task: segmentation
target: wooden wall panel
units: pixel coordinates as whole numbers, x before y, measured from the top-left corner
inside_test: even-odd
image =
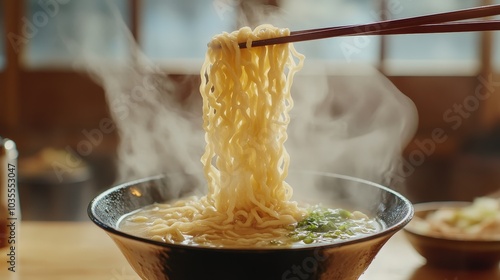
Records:
[[[20,149],[29,154],[47,146],[62,148],[69,146],[75,147],[80,141],[85,140],[85,135],[81,132],[85,129],[90,130],[99,127],[100,122],[104,119],[110,119],[109,113],[102,88],[91,80],[86,74],[64,71],[36,71],[30,72],[24,71],[19,74],[19,83],[17,95],[19,101],[18,114],[18,124],[13,127],[0,124],[0,135],[8,136],[16,141]],[[112,154],[117,141],[116,133],[108,133],[102,143],[95,147],[95,151]]]
[[[471,106],[466,103],[470,100],[467,96],[474,95],[478,80],[474,77],[390,77],[391,81],[405,94],[411,98],[415,104],[419,112],[419,132],[424,134],[429,132],[436,128],[442,128],[448,131],[452,135],[460,136],[470,133],[479,115],[479,111],[484,104],[480,103],[477,109],[471,111]],[[465,113],[460,126],[458,126],[458,121],[456,116],[460,114],[460,107],[462,107]]]
[[[22,107],[20,111],[20,120],[24,127],[34,129],[67,129],[84,127],[88,127],[98,123],[101,119],[109,116],[103,90],[100,86],[91,81],[91,79],[84,74],[69,72],[45,71],[43,72],[23,72],[20,76],[20,85],[19,98],[22,102]]]

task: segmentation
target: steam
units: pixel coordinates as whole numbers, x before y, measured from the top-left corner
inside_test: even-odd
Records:
[[[332,75],[326,65],[309,65],[307,59],[305,69],[297,75],[292,88],[294,101],[286,146],[291,158],[291,170],[315,170],[349,175],[384,184],[391,184],[391,174],[397,170],[402,151],[414,134],[417,124],[417,114],[414,104],[381,74],[368,66],[354,69],[355,75]],[[205,144],[201,123],[201,98],[198,90],[199,80],[195,78],[176,82],[142,54],[126,29],[119,15],[115,14],[115,19],[106,23],[108,27],[113,26],[120,39],[127,41],[134,54],[125,60],[104,64],[102,58],[96,58],[92,50],[97,49],[107,42],[105,37],[90,41],[84,36],[79,38],[74,35],[66,35],[68,43],[81,59],[76,64],[90,72],[106,91],[106,97],[120,137],[118,156],[120,182],[170,172],[201,173],[202,168],[200,160]],[[178,95],[188,87],[188,95]]]
[[[292,118],[288,131],[289,135],[288,148],[294,169],[304,169],[338,173],[361,178],[386,185],[390,184],[393,173],[397,171],[401,154],[413,135],[417,125],[417,114],[413,103],[405,96],[385,77],[373,68],[356,66],[356,74],[348,75],[327,76],[315,74],[298,76],[294,85],[294,106]],[[326,66],[323,73],[328,73]]]
[[[130,48],[131,55],[124,60],[104,58],[97,56],[109,41],[106,36],[90,38],[86,34],[95,34],[95,29],[90,32],[85,31],[64,35],[67,45],[80,58],[74,61],[75,68],[87,70],[92,78],[104,88],[109,109],[115,123],[120,142],[117,153],[118,159],[118,182],[122,182],[166,173],[179,172],[190,174],[197,174],[201,172],[200,158],[204,147],[204,134],[202,130],[201,99],[194,92],[198,91],[199,78],[174,79],[149,60],[139,49],[118,12],[110,6],[114,18],[98,18],[107,29],[114,29],[113,39],[117,41],[125,41]]]

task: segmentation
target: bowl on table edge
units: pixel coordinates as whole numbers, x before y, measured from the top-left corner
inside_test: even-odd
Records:
[[[400,194],[386,187],[360,179],[336,174],[313,172],[290,172],[287,181],[291,185],[307,184],[310,188],[299,194],[301,201],[307,195],[316,192],[315,202],[353,211],[359,210],[371,217],[376,217],[384,226],[381,231],[364,237],[351,239],[342,242],[294,248],[213,248],[164,243],[131,235],[120,230],[117,225],[122,216],[136,210],[154,203],[159,203],[179,198],[180,194],[176,190],[194,184],[192,180],[184,178],[186,174],[171,174],[147,178],[115,186],[95,197],[88,206],[88,212],[90,219],[107,233],[119,248],[136,273],[143,279],[197,280],[202,279],[263,279],[333,279],[350,280],[358,279],[368,267],[383,245],[398,231],[408,224],[413,216],[413,205]],[[294,200],[298,200],[297,193],[294,188]]]
[[[414,228],[414,223],[410,222],[404,229],[405,235],[413,247],[420,255],[426,259],[428,265],[451,269],[489,269],[498,268],[500,260],[500,240],[458,239],[460,238],[447,237],[422,232]],[[419,218],[423,219],[429,214],[444,207],[463,207],[471,204],[470,202],[452,201],[445,201],[441,202],[429,202],[414,204],[415,218]]]

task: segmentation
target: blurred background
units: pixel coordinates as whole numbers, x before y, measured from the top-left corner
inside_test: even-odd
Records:
[[[86,220],[85,207],[94,195],[113,184],[116,179],[116,153],[119,137],[113,125],[104,90],[87,71],[79,67],[68,36],[83,38],[78,47],[85,49],[88,37],[103,44],[87,46],[96,55],[108,64],[133,56],[135,50],[123,34],[115,32],[117,23],[126,27],[146,56],[172,77],[180,81],[198,77],[208,41],[214,34],[237,29],[245,22],[254,26],[261,23],[262,13],[277,11],[291,30],[361,23],[453,10],[489,4],[500,4],[500,0],[323,0],[311,1],[289,0],[190,0],[0,0],[0,136],[15,140],[19,151],[19,188],[23,219],[34,220]],[[298,44],[296,48],[312,62],[321,61],[341,70],[344,65],[369,64],[377,68],[416,104],[419,114],[419,126],[414,139],[409,144],[404,153],[405,170],[400,175],[406,182],[405,194],[414,202],[437,200],[468,200],[500,189],[500,32],[338,38]]]

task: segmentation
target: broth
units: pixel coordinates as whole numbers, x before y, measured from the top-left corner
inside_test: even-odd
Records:
[[[318,206],[307,208],[305,217],[300,221],[281,228],[273,228],[272,232],[264,228],[260,229],[252,228],[238,228],[227,230],[212,231],[211,234],[217,234],[219,238],[204,239],[200,242],[198,236],[183,234],[174,238],[161,235],[165,220],[165,214],[170,219],[175,217],[183,219],[178,213],[167,213],[172,206],[168,204],[153,204],[140,209],[123,216],[117,226],[121,230],[132,235],[157,241],[176,244],[210,247],[241,247],[240,236],[247,236],[249,240],[257,240],[252,245],[256,247],[297,247],[313,245],[313,246],[336,243],[373,234],[379,232],[383,229],[382,223],[376,219],[370,218],[366,215],[358,211],[350,212],[344,209],[326,208]]]

